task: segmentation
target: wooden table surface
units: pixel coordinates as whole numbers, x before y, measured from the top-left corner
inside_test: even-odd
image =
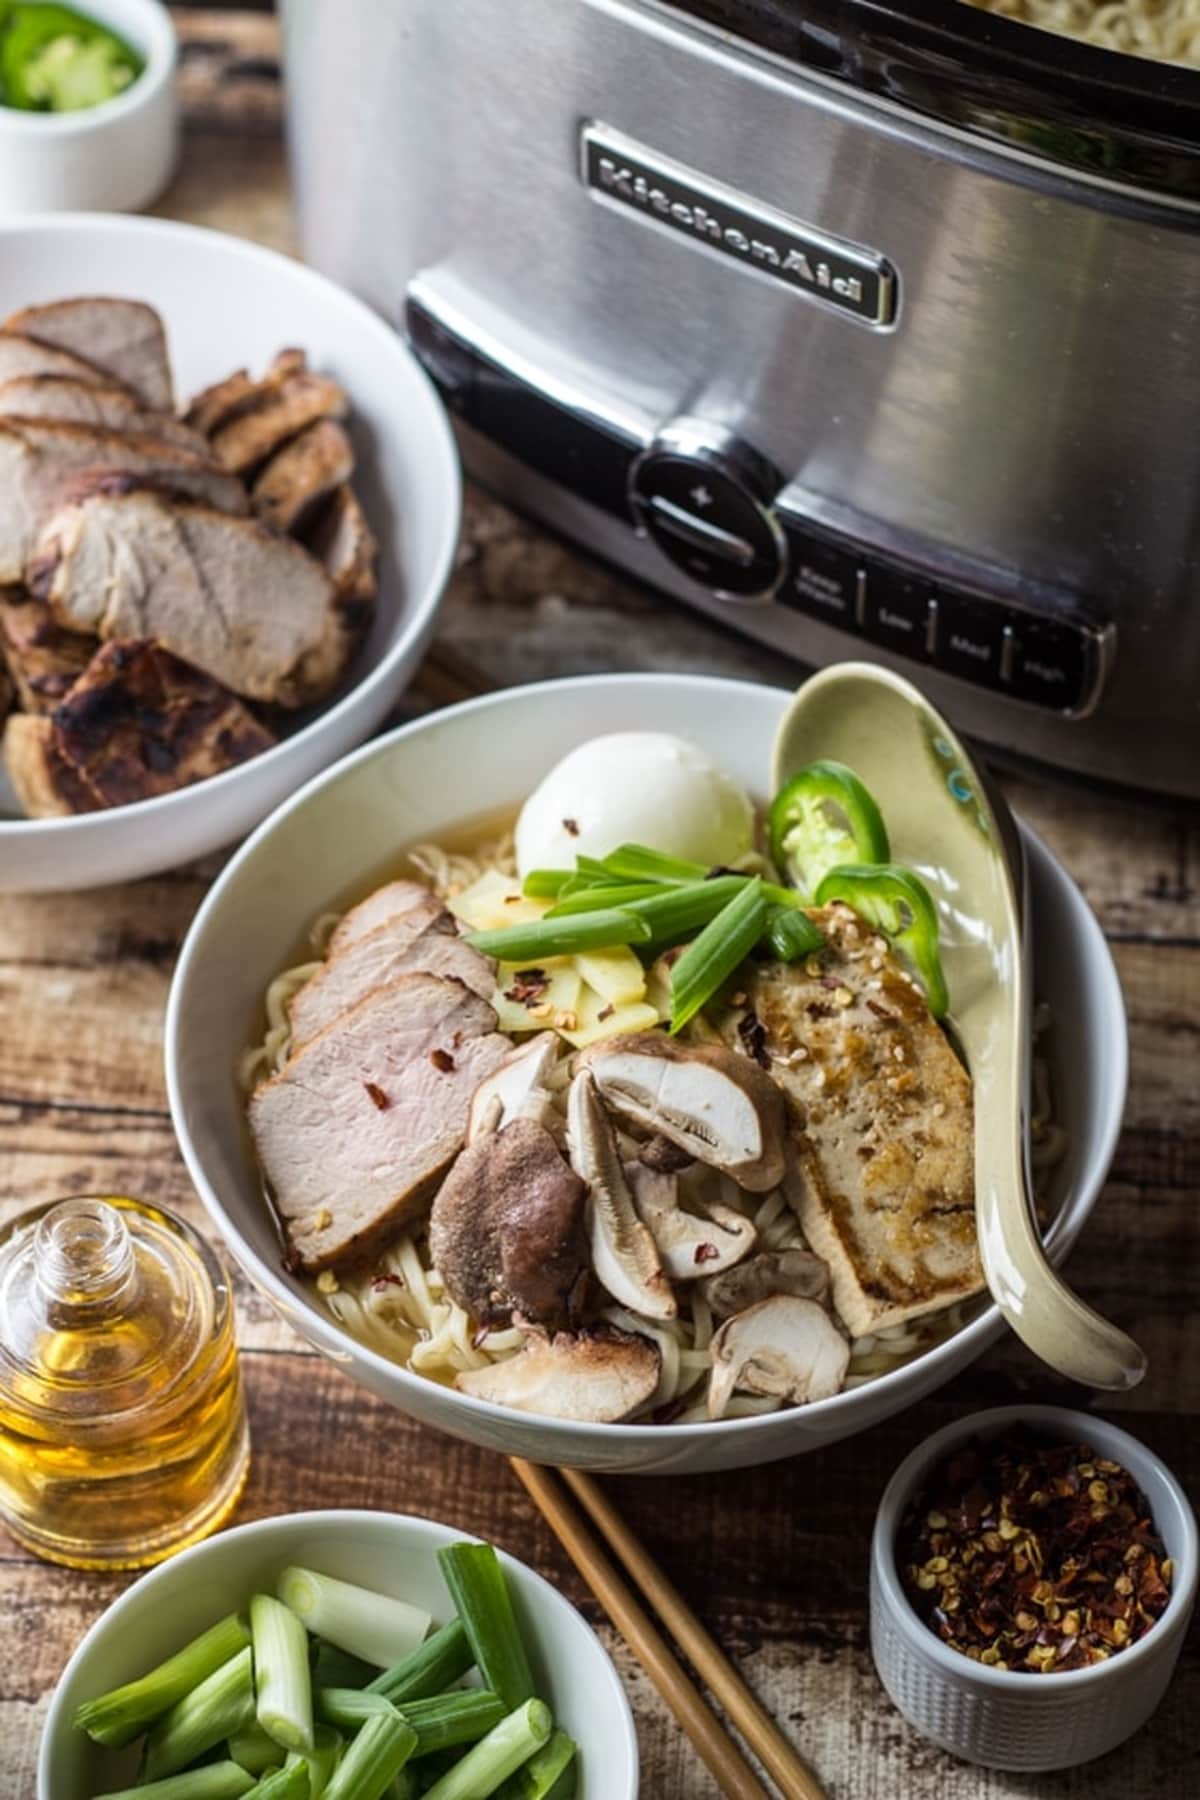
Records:
[[[1049,1376],[1010,1340],[917,1409],[829,1452],[750,1472],[685,1480],[613,1479],[606,1484],[627,1518],[823,1776],[833,1800],[1190,1799],[1200,1793],[1200,1657],[1194,1632],[1167,1703],[1137,1738],[1098,1765],[1052,1777],[1007,1777],[958,1764],[919,1739],[892,1709],[874,1677],[866,1635],[867,1550],[875,1506],[890,1469],[928,1431],[976,1406],[1027,1399],[1095,1403]],[[1118,962],[1129,1010],[1133,1074],[1123,1134],[1104,1197],[1070,1264],[1079,1290],[1149,1348],[1151,1371],[1139,1391],[1103,1406],[1167,1456],[1196,1497],[1200,1490],[1200,1060],[1200,830],[1195,819],[1023,778],[1006,781],[1011,798],[1069,866],[1103,923]],[[0,1218],[37,1201],[94,1191],[141,1193],[204,1223],[174,1145],[162,1080],[162,1020],[174,956],[219,861],[102,893],[0,899]],[[489,1537],[531,1562],[583,1608],[616,1659],[637,1715],[647,1800],[706,1800],[717,1791],[501,1461],[411,1424],[311,1353],[239,1278],[240,1333],[255,1452],[239,1519],[322,1506],[410,1509]],[[435,651],[409,708],[441,703],[465,687],[618,667],[691,669],[788,680],[779,660],[616,578],[474,492]],[[190,123],[185,165],[158,210],[293,248],[269,19],[190,13],[184,76]],[[33,1800],[36,1748],[44,1708],[68,1653],[126,1581],[40,1565],[0,1532],[0,1800]]]

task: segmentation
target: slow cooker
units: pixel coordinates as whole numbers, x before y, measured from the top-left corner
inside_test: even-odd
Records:
[[[291,145],[304,253],[406,330],[452,411],[468,470],[495,491],[638,577],[777,648],[782,668],[864,653],[912,675],[981,741],[1075,772],[1179,796],[1200,793],[1200,74],[1088,46],[944,0],[386,0],[284,0]]]

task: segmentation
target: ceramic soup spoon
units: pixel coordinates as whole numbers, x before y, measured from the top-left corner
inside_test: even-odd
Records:
[[[884,669],[863,663],[842,663],[820,672],[800,687],[780,727],[773,755],[773,792],[803,765],[823,757],[842,761],[854,770],[877,799],[888,828],[894,859],[917,870],[932,893],[938,908],[943,963],[951,1000],[951,1021],[975,1082],[975,1186],[978,1239],[987,1284],[1004,1317],[1031,1350],[1062,1375],[1091,1387],[1121,1391],[1135,1385],[1145,1373],[1146,1357],[1130,1337],[1085,1305],[1052,1269],[1036,1229],[1026,1154],[1026,1125],[1032,1052],[1030,979],[1015,878],[1024,880],[1018,833],[1003,831],[980,774],[946,722],[909,682]]]

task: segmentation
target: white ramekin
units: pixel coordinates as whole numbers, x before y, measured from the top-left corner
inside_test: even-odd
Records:
[[[973,1414],[931,1436],[898,1467],[881,1500],[874,1533],[870,1583],[871,1645],[878,1675],[895,1706],[919,1732],[956,1756],[973,1763],[1011,1771],[1039,1771],[1076,1766],[1110,1752],[1142,1726],[1161,1701],[1172,1676],[1192,1613],[1197,1579],[1197,1524],[1181,1486],[1157,1456],[1132,1436],[1100,1418],[1062,1408],[1012,1406]],[[1041,1676],[981,1666],[944,1644],[917,1615],[904,1592],[895,1559],[895,1540],[908,1502],[938,1462],[972,1438],[987,1438],[1020,1424],[1064,1442],[1085,1444],[1128,1469],[1143,1491],[1174,1566],[1169,1607],[1144,1638],[1109,1661],[1079,1670]]]
[[[147,205],[161,193],[172,176],[178,156],[178,114],[174,80],[178,44],[168,9],[158,0],[80,0],[81,11],[124,38],[144,57],[145,69],[123,94],[98,106],[63,114],[36,113],[0,106],[0,214],[46,211],[132,211]]]

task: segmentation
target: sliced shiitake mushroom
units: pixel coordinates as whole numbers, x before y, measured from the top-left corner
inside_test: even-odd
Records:
[[[814,1301],[776,1294],[726,1321],[712,1340],[713,1371],[709,1382],[708,1411],[711,1419],[723,1418],[735,1390],[763,1396],[774,1396],[792,1405],[827,1399],[840,1391],[850,1360],[850,1344],[827,1312]]]
[[[703,1217],[681,1207],[678,1176],[633,1160],[623,1167],[637,1214],[652,1234],[667,1275],[674,1280],[693,1280],[718,1271],[727,1271],[751,1250],[757,1238],[752,1220],[728,1207],[696,1198],[694,1203],[703,1208]]]
[[[462,1392],[520,1410],[588,1423],[616,1422],[628,1417],[651,1400],[659,1380],[662,1353],[651,1339],[604,1325],[577,1332],[530,1336],[524,1348],[515,1355],[482,1368],[458,1374],[455,1386]]]
[[[603,1107],[591,1071],[583,1070],[574,1077],[568,1095],[568,1135],[571,1164],[588,1188],[590,1204],[590,1239],[593,1269],[598,1280],[617,1302],[655,1319],[671,1319],[677,1315],[677,1305],[652,1234],[637,1216],[617,1148],[614,1132]]]
[[[702,1283],[701,1292],[717,1317],[724,1318],[737,1314],[778,1293],[823,1302],[828,1294],[830,1278],[827,1264],[806,1247],[761,1251],[735,1267],[711,1272]]]

